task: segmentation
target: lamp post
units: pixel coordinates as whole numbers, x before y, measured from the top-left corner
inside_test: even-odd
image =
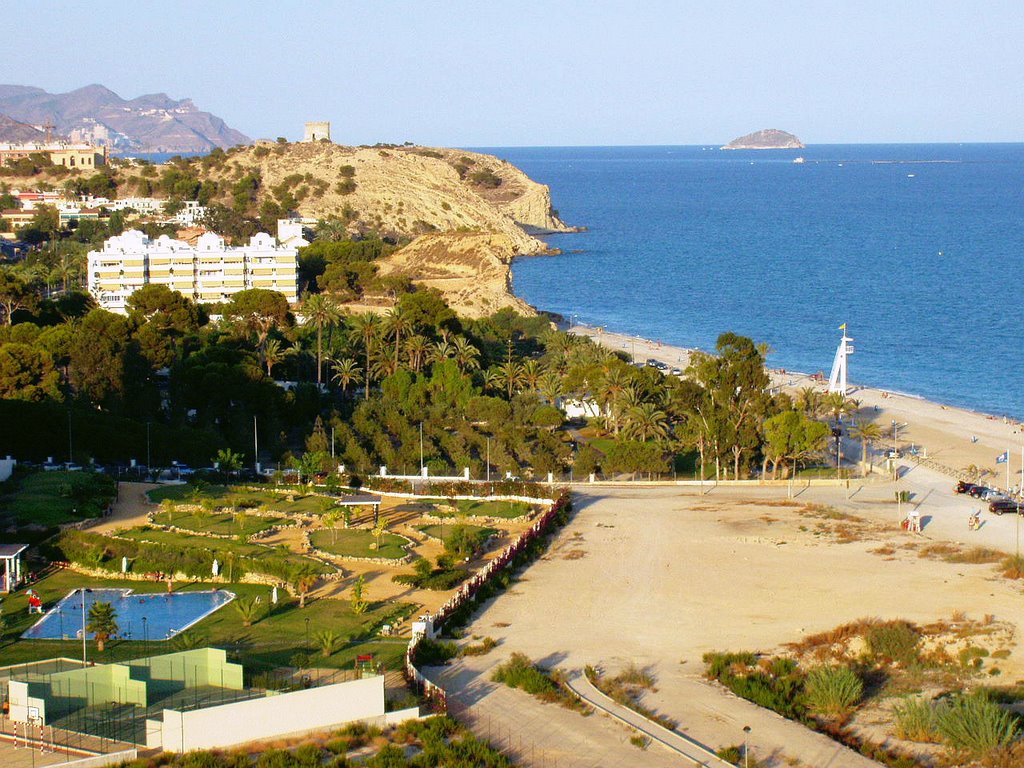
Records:
[[[87,588],[83,588],[81,598],[82,602],[81,606],[82,610],[82,661],[83,667],[87,666],[87,654],[86,631],[86,593],[90,593],[93,591]]]
[[[420,474],[422,478],[423,472],[424,463],[423,456],[423,422],[421,421],[419,425],[419,443],[420,465]]]
[[[141,620],[143,629],[143,651],[148,657],[148,634],[147,617],[143,616]]]
[[[744,755],[744,764],[745,768],[749,768],[749,748],[748,741],[751,730],[751,726],[747,725],[743,727],[744,737],[744,745],[743,749]]]
[[[486,438],[486,459],[485,463],[486,473],[486,480],[488,484],[490,481],[490,471],[489,448],[490,439],[488,435]]]

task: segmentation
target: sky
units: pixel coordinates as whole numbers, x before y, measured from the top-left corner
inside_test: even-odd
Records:
[[[5,28],[28,31],[4,36],[0,81],[60,92],[99,82],[126,98],[157,92],[191,100],[253,138],[300,138],[305,120],[330,120],[334,142],[346,144],[411,141],[426,145],[480,147],[519,146],[721,144],[762,127],[792,131],[807,143],[1024,141],[1024,56],[1020,56],[1024,2],[946,0],[750,1],[590,2],[335,0],[104,0],[98,3],[4,0]]]

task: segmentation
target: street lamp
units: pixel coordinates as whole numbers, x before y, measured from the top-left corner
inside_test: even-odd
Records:
[[[309,617],[304,618],[305,626],[305,647],[307,658],[310,652],[309,637],[309,633],[310,621]],[[308,660],[307,665],[308,667]]]
[[[749,768],[749,752],[748,743],[749,735],[751,731],[751,727],[747,725],[743,727],[744,737],[744,746],[743,750],[744,754],[744,764],[745,768]]]
[[[419,442],[420,464],[420,474],[422,478],[424,464],[423,455],[423,422],[421,421],[419,425]]]
[[[87,588],[83,588],[81,598],[82,602],[81,606],[82,610],[82,659],[83,667],[87,665],[86,623],[86,593],[90,593],[93,591]]]

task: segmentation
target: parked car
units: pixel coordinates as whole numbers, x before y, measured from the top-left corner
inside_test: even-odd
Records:
[[[1004,513],[1021,512],[1021,506],[1019,502],[1011,499],[1000,499],[989,502],[989,511],[998,516]]]
[[[995,501],[1009,498],[1003,493],[993,489],[986,488],[982,493],[980,497],[982,500],[989,501]]]
[[[970,492],[970,490],[977,486],[974,484],[962,480],[957,482],[956,486],[954,488],[954,493],[961,494],[966,494]]]

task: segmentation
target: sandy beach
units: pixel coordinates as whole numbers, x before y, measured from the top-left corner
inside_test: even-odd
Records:
[[[894,447],[892,423],[897,422],[895,446],[905,455],[916,450],[918,457],[927,458],[926,465],[953,478],[972,465],[986,472],[984,483],[1003,489],[1021,484],[1022,452],[1024,445],[1024,428],[1016,421],[933,402],[912,395],[853,385],[850,396],[861,403],[858,417],[879,423],[885,435],[883,443],[875,447],[878,455]],[[571,333],[586,336],[607,347],[631,354],[636,361],[654,359],[685,370],[694,350],[588,326],[577,325],[570,329]],[[828,382],[813,379],[811,374],[771,369],[773,384],[790,393],[811,385],[825,391]],[[1007,464],[997,464],[996,457],[1008,450],[1010,455],[1008,479]],[[848,456],[859,456],[859,447],[849,446]],[[856,358],[851,363],[851,379],[856,380]]]

